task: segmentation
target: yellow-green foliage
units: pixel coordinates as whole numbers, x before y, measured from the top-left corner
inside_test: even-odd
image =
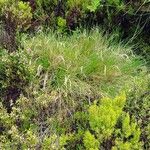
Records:
[[[58,31],[63,32],[66,27],[66,20],[61,17],[58,17],[57,19]]]
[[[68,139],[69,141],[71,137],[71,135],[63,134],[60,136],[59,136],[55,134],[52,135],[48,137],[45,137],[42,144],[42,150],[49,150],[47,149],[56,150],[67,150],[63,147],[67,144]]]
[[[103,143],[107,140],[111,139],[112,136],[115,137],[115,146],[112,147],[113,150],[132,150],[130,149],[136,150],[141,149],[141,145],[140,138],[141,133],[140,129],[135,121],[130,119],[130,118],[129,114],[124,112],[123,109],[126,99],[125,93],[123,93],[119,96],[118,96],[114,99],[104,98],[102,99],[100,104],[96,105],[96,104],[91,105],[89,109],[89,115],[88,117],[90,126],[90,130],[94,131],[93,134],[89,131],[86,131],[84,135],[83,141],[84,145],[86,148],[86,150],[96,150],[100,148],[98,147],[103,147]],[[119,124],[123,125],[121,126],[121,128]]]
[[[14,4],[10,7],[9,11],[12,12],[13,16],[13,17],[16,21],[18,26],[18,28],[20,28],[25,25],[27,24],[28,26],[30,22],[31,18],[32,20],[31,6],[30,8],[29,3],[24,2],[20,1],[18,3]]]
[[[1,10],[6,6],[7,6],[10,1],[11,0],[0,0],[0,10]]]
[[[114,145],[113,150],[132,150],[130,149],[134,150],[138,150],[142,149],[142,143],[140,141],[140,137],[141,133],[140,128],[139,128],[137,123],[133,120],[131,120],[129,115],[128,113],[124,113],[121,118],[121,121],[122,125],[121,129],[118,130],[118,134],[116,135],[117,137],[115,141],[115,147]]]
[[[98,7],[100,4],[100,0],[91,0],[89,5],[86,7],[92,12],[96,11]]]
[[[93,135],[88,131],[86,131],[84,135],[83,142],[86,149],[87,150],[98,150],[99,148],[99,141],[93,136],[95,135]]]
[[[30,22],[32,18],[31,7],[30,7],[28,2],[17,1],[13,0],[3,0],[5,1],[0,1],[0,5],[1,15],[5,17],[6,19],[11,18],[10,22],[15,22],[16,25],[18,29],[22,28],[23,27],[27,28],[30,24]]]
[[[123,108],[125,101],[125,95],[124,93],[114,99],[103,98],[101,103],[97,107],[92,107],[97,104],[92,104],[89,109],[89,113],[87,115],[87,119],[89,120],[90,128],[85,131],[81,126],[78,132],[72,132],[68,130],[66,133],[62,133],[58,134],[58,128],[54,125],[57,118],[52,119],[52,117],[48,109],[52,100],[48,95],[42,95],[36,98],[32,101],[26,98],[22,97],[19,99],[16,105],[9,116],[1,104],[0,114],[1,120],[0,125],[5,128],[1,137],[1,149],[8,149],[12,148],[16,149],[19,147],[23,149],[35,149],[39,144],[43,150],[51,149],[52,150],[65,150],[65,148],[69,150],[71,147],[72,142],[77,143],[76,150],[78,146],[82,149],[91,150],[98,150],[101,146],[103,149],[103,142],[110,139],[114,135],[114,140],[115,146],[113,146],[113,150],[129,150],[131,149],[136,150],[141,148],[141,144],[139,141],[141,132],[137,124],[132,120],[130,120],[129,114],[123,112],[122,108]],[[41,129],[43,122],[39,122],[40,119],[46,119],[44,124],[48,127],[42,133]],[[46,99],[47,103],[46,105],[41,102]],[[47,110],[47,114],[44,114],[43,110]],[[81,144],[78,145],[78,141],[81,141]],[[94,108],[95,108],[95,111],[90,111]],[[69,144],[70,148],[66,148]],[[110,117],[114,115],[116,117]],[[122,126],[118,126],[119,123]],[[115,108],[116,114],[114,111]],[[78,126],[78,124],[75,125]]]
[[[95,105],[90,106],[89,111],[89,121],[91,129],[96,132],[100,140],[103,140],[109,138],[113,132],[118,119],[120,116],[122,112],[122,110],[125,104],[126,99],[125,94],[126,93],[122,93],[122,94],[114,99],[107,98],[103,98],[100,103],[99,105],[93,104]]]
[[[80,7],[84,10],[86,10],[88,5],[89,5],[90,1],[91,0],[67,0],[67,4],[69,8],[78,7]]]

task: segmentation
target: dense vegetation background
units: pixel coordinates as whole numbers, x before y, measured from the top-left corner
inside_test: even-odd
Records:
[[[0,149],[8,150],[15,149],[24,150],[28,149],[43,150],[120,150],[135,150],[150,149],[150,76],[149,70],[150,66],[150,0],[49,0],[0,0]]]

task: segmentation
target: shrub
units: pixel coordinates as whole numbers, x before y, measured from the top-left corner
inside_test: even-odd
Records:
[[[0,7],[0,11],[2,20],[2,25],[3,27],[1,31],[0,30],[1,34],[0,40],[1,39],[0,45],[7,49],[11,52],[16,50],[17,48],[17,36],[16,38],[18,31],[22,30],[20,29],[25,29],[29,28],[32,17],[31,9],[28,3],[20,1],[8,0],[6,1],[1,1]]]
[[[105,98],[101,100],[100,104],[96,105],[96,104],[91,105],[89,108],[89,119],[90,129],[93,134],[94,132],[93,136],[89,131],[89,133],[85,132],[85,136],[91,137],[93,146],[88,144],[86,140],[84,140],[84,144],[87,150],[96,146],[97,150],[100,147],[106,149],[128,149],[126,150],[133,149],[141,149],[140,136],[141,134],[140,129],[135,121],[131,121],[130,118],[129,114],[126,113],[122,110],[125,104],[125,95],[123,94],[113,100],[111,99]],[[122,124],[121,129],[119,124]],[[97,138],[96,139],[94,138],[94,134]],[[96,145],[100,144],[99,145],[99,146]]]
[[[130,117],[128,113],[124,113],[123,115],[122,113],[121,122],[122,125],[121,130],[116,131],[118,132],[116,136],[117,137],[115,141],[115,146],[112,148],[113,150],[118,149],[123,149],[127,150],[134,149],[132,150],[141,149],[142,147],[142,143],[140,141],[140,137],[141,133],[140,128],[139,128],[137,123],[132,119],[130,119]]]
[[[44,17],[43,18],[48,17],[51,21],[51,15],[54,14],[53,18],[54,17],[63,17],[64,19],[69,18],[73,20],[74,17],[71,12],[77,10],[77,8],[80,13],[81,14],[76,16],[77,18],[76,19],[81,23],[83,21],[79,20],[78,19],[78,17],[84,19],[88,18],[96,21],[96,25],[97,24],[100,16],[106,21],[105,23],[106,27],[108,22],[110,24],[108,25],[113,25],[113,23],[120,23],[118,22],[114,22],[115,20],[120,22],[122,24],[124,19],[130,22],[130,20],[132,17],[135,22],[137,18],[135,17],[134,19],[135,12],[139,18],[138,13],[145,13],[144,9],[147,10],[147,7],[148,1],[141,1],[137,3],[132,1],[126,2],[127,1],[113,0],[104,1],[98,0],[87,0],[89,1],[81,0],[71,0],[61,1],[53,0],[49,2],[47,1],[42,0],[38,0],[37,2],[36,0],[36,5],[35,16],[40,15]],[[130,17],[130,19],[128,19],[127,20],[126,16]],[[87,22],[85,22],[86,25],[90,24]],[[121,17],[123,17],[123,20],[121,20]],[[137,9],[140,7],[142,9]],[[57,24],[57,22],[56,22],[53,24]],[[40,16],[38,17],[40,20]],[[91,18],[88,17],[92,16],[91,17]],[[73,23],[76,24],[76,22]],[[110,28],[112,27],[110,26],[109,26]]]
[[[126,99],[125,98],[125,94],[123,94],[119,96],[121,97],[117,97],[113,100],[106,98],[102,99],[100,104],[99,105],[98,107],[95,103],[95,105],[90,106],[89,111],[89,123],[92,130],[96,132],[97,136],[98,137],[100,142],[101,142],[106,139],[107,139],[111,136],[114,131],[114,129],[118,119],[120,116],[122,112],[122,110],[125,104]]]
[[[12,107],[17,99],[20,95],[25,89],[25,88],[29,81],[30,75],[28,72],[28,71],[27,67],[26,67],[24,62],[19,58],[20,56],[16,54],[11,54],[10,56],[7,52],[3,51],[0,51],[0,60],[1,58],[0,67],[0,99],[1,99],[3,104],[6,108],[8,112],[10,112]]]
[[[41,0],[33,1],[31,0],[17,1],[4,0],[6,1],[1,1],[0,6],[1,6],[0,10],[3,18],[4,18],[3,22],[8,27],[4,27],[6,32],[10,37],[10,39],[15,39],[16,33],[17,28],[26,30],[30,27],[35,30],[41,25],[45,25],[59,30],[60,32],[64,32],[74,30],[78,27],[86,27],[91,28],[91,26],[100,25],[104,27],[107,31],[111,31],[116,30],[117,26],[121,34],[121,38],[126,39],[130,38],[130,42],[135,41],[140,39],[138,38],[144,36],[144,45],[145,45],[148,34],[147,30],[149,30],[149,15],[147,14],[148,10],[148,6],[149,2],[144,0],[137,2],[131,1],[109,0],[105,1],[99,0],[87,0],[89,1],[81,0],[68,0],[64,1],[60,0],[53,0],[49,1]],[[136,51],[140,51],[145,55],[145,48],[139,46],[139,50],[136,49]],[[12,40],[9,44],[13,45],[13,43],[16,43],[16,40]],[[10,49],[14,46],[10,46],[6,49]],[[7,32],[10,27],[11,33]],[[143,38],[141,40],[143,43]]]
[[[99,141],[93,136],[95,135],[93,135],[88,131],[86,131],[84,135],[83,142],[86,149],[87,150],[98,150],[99,148]]]
[[[144,149],[148,149],[150,147],[149,142],[150,139],[149,134],[149,123],[150,115],[149,111],[150,101],[149,103],[150,95],[150,78],[149,74],[146,69],[143,68],[145,71],[139,76],[134,80],[132,84],[134,84],[134,88],[132,88],[128,94],[128,98],[127,103],[125,109],[127,111],[132,115],[138,120],[138,123],[141,127],[141,131],[142,131],[141,135],[141,139],[144,143]]]
[[[52,104],[54,100],[52,95],[42,95],[34,98],[34,102],[24,97],[20,97],[9,116],[1,104],[0,113],[1,117],[0,124],[2,129],[3,127],[2,133],[1,148],[5,149],[10,147],[23,149],[30,148],[34,149],[38,147],[39,148],[45,149],[49,148],[54,149],[68,149],[72,148],[77,149],[98,150],[99,148],[108,149],[118,149],[125,148],[122,146],[126,146],[126,149],[141,149],[140,136],[141,132],[137,124],[134,120],[130,120],[129,114],[123,112],[122,108],[125,102],[125,95],[121,95],[113,100],[112,99],[104,98],[102,99],[100,104],[98,104],[96,109],[92,113],[91,111],[96,104],[92,104],[88,109],[88,113],[86,110],[87,122],[83,122],[90,125],[89,127],[85,128],[76,124],[77,130],[72,131],[68,130],[67,126],[63,126],[62,122],[60,120],[58,126],[55,124],[59,114],[56,113],[50,109]],[[116,119],[111,121],[107,118],[112,118],[113,113],[109,112],[109,109],[116,110]],[[103,117],[103,113],[104,107],[108,113],[105,121]],[[47,103],[44,103],[43,99],[47,99],[44,101]],[[81,123],[84,120],[80,120]],[[58,130],[59,127],[62,130]],[[99,112],[99,114],[96,113]]]

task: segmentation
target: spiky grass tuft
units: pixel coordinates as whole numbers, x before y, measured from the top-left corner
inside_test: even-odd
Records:
[[[120,43],[116,43],[113,40],[113,35],[110,37],[107,35],[104,36],[97,28],[89,33],[85,31],[81,33],[77,32],[70,36],[63,36],[52,33],[44,34],[45,33],[40,33],[34,37],[24,40],[25,50],[29,53],[30,59],[30,64],[31,68],[36,72],[35,77],[33,81],[33,85],[35,85],[39,88],[43,90],[50,91],[54,90],[58,92],[63,94],[68,100],[69,96],[75,103],[84,100],[88,99],[88,103],[89,102],[103,95],[116,95],[120,91],[126,88],[130,82],[137,73],[138,70],[142,67],[142,63],[138,57],[133,54],[130,48],[124,46]]]

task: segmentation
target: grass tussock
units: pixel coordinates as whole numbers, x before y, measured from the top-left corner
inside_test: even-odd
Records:
[[[138,57],[133,54],[130,48],[125,47],[121,44],[118,44],[113,41],[113,37],[103,36],[104,35],[97,30],[90,33],[85,32],[78,34],[74,33],[71,37],[61,37],[61,36],[49,33],[47,36],[42,33],[33,38],[30,38],[24,41],[25,50],[30,56],[30,63],[31,69],[34,65],[34,68],[37,73],[35,77],[40,76],[42,81],[37,81],[42,83],[43,89],[54,89],[63,92],[67,95],[70,94],[83,96],[92,94],[93,93],[105,95],[111,93],[118,92],[123,89],[137,72],[141,67],[142,63]]]

